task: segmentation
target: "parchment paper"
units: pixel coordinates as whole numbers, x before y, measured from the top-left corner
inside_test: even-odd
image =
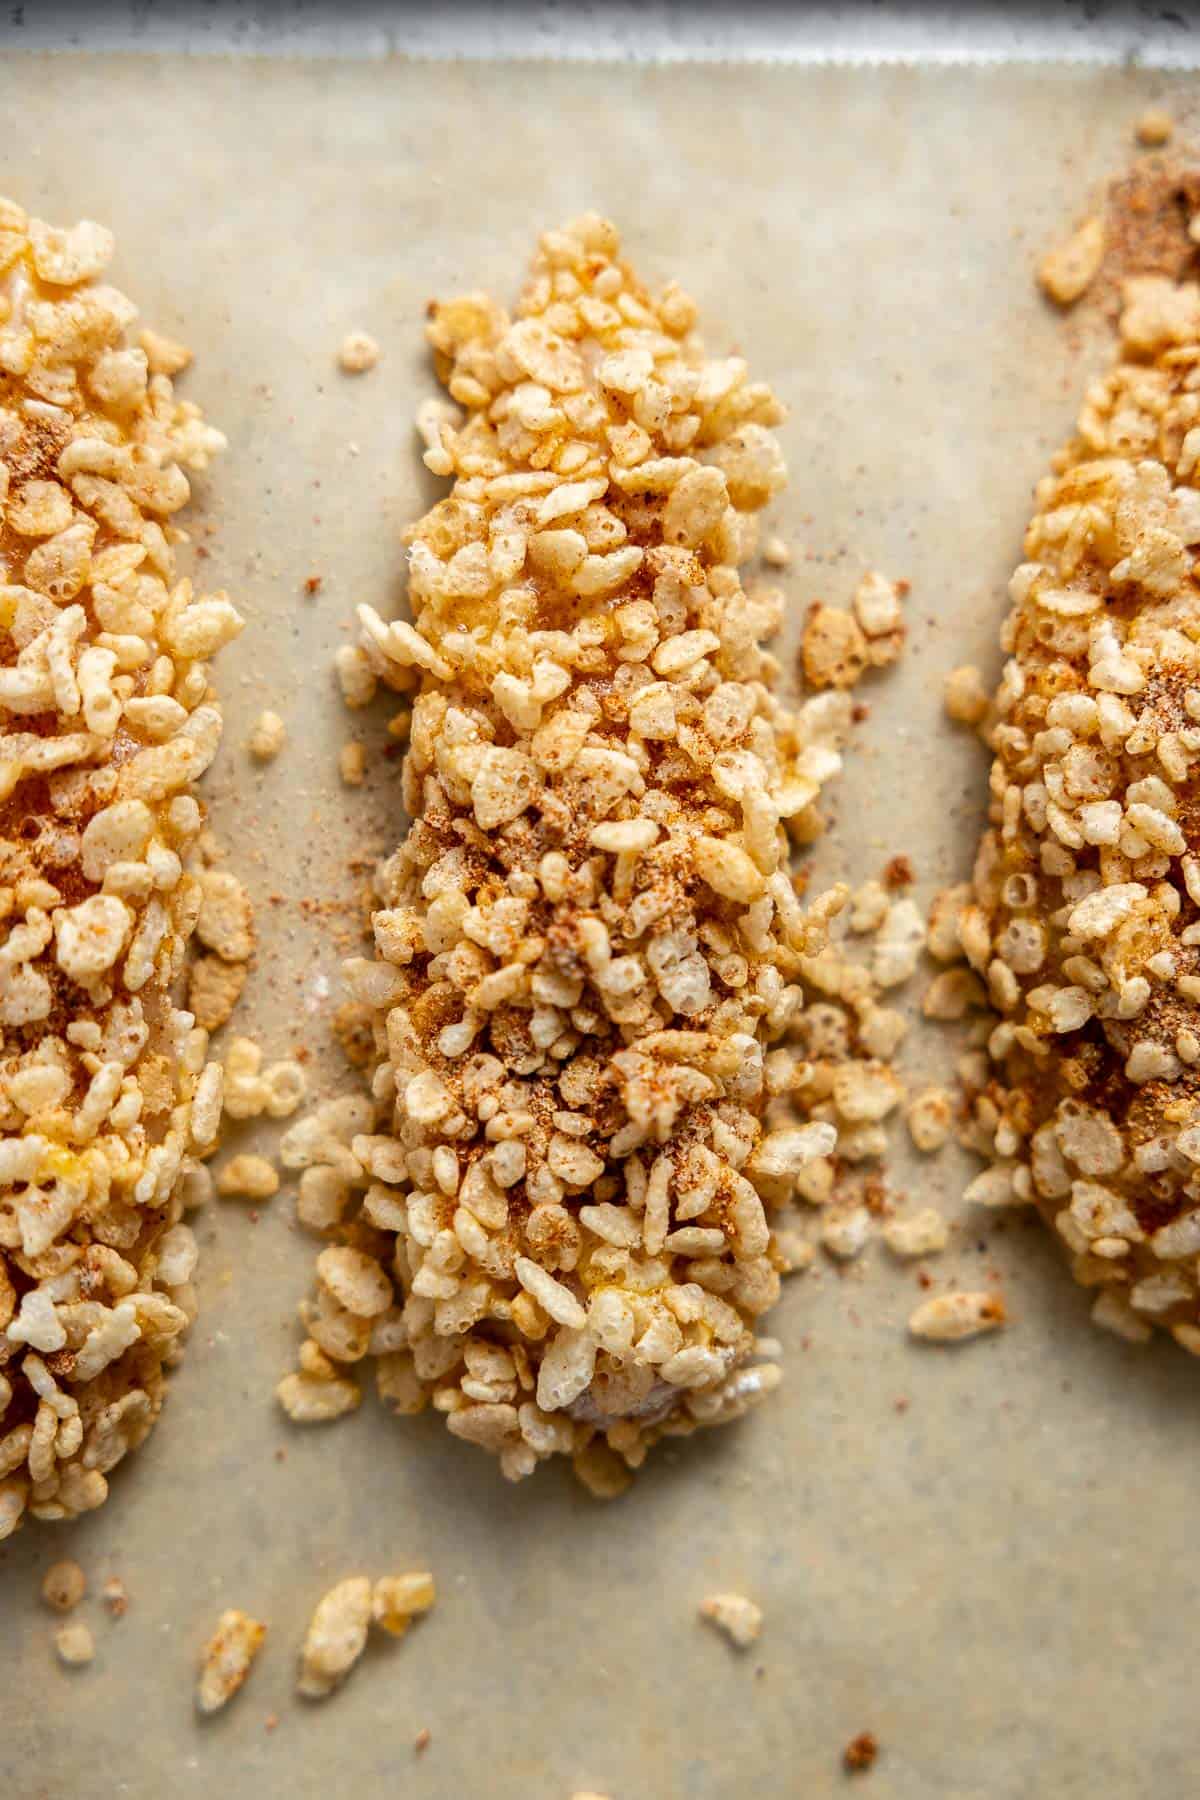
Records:
[[[920,1351],[904,1341],[916,1281],[875,1246],[854,1269],[797,1278],[772,1319],[788,1353],[784,1393],[744,1425],[660,1451],[625,1500],[605,1509],[551,1472],[515,1489],[432,1418],[394,1422],[373,1405],[332,1428],[293,1430],[273,1405],[314,1256],[283,1193],[255,1221],[235,1202],[201,1218],[203,1312],[159,1430],[114,1479],[110,1504],[77,1527],[29,1527],[0,1552],[0,1791],[16,1800],[416,1794],[557,1800],[585,1787],[622,1800],[774,1800],[842,1791],[841,1747],[869,1728],[882,1750],[863,1788],[875,1800],[1181,1795],[1194,1788],[1197,1369],[1173,1346],[1135,1352],[1099,1333],[1040,1226],[971,1217],[932,1271],[940,1286],[1001,1278],[1011,1329],[960,1351]],[[197,348],[187,386],[231,440],[201,500],[199,579],[231,589],[251,626],[220,664],[228,737],[209,789],[216,822],[258,903],[263,946],[238,1019],[276,1055],[304,1047],[318,1088],[340,1073],[326,1027],[364,873],[351,862],[398,832],[397,763],[379,765],[364,796],[339,787],[335,750],[359,723],[341,709],[328,664],[360,599],[395,605],[402,562],[395,531],[430,498],[409,422],[431,379],[420,336],[426,298],[466,285],[514,294],[536,231],[589,204],[613,214],[649,277],[677,276],[700,299],[713,348],[739,347],[793,409],[783,435],[794,480],[773,521],[794,546],[790,638],[813,597],[845,601],[866,566],[911,579],[909,645],[900,668],[872,683],[817,870],[862,878],[907,852],[922,899],[969,868],[986,783],[983,753],[941,719],[941,677],[962,660],[997,669],[996,632],[1035,481],[1106,349],[1099,335],[1067,330],[1036,298],[1030,270],[1127,156],[1133,117],[1153,99],[1184,109],[1191,84],[1101,70],[503,67],[8,56],[0,67],[4,189],[54,221],[100,217],[119,234],[118,279],[153,323]],[[334,1578],[429,1565],[442,1591],[437,1611],[399,1646],[373,1646],[343,1692],[317,1708],[293,1699],[294,1656],[312,1605]],[[196,1722],[190,1688],[197,1650],[227,1604],[268,1620],[269,1643],[242,1696],[213,1723]],[[37,1587],[49,1561],[69,1552],[89,1571],[98,1657],[88,1670],[59,1669]],[[767,1611],[760,1645],[741,1658],[694,1616],[714,1587],[746,1591]],[[898,1132],[892,1188],[955,1213],[969,1159],[907,1157]],[[903,1056],[914,1081],[946,1077],[953,1047],[934,1027],[916,1028]],[[265,704],[288,720],[290,747],[262,772],[241,746]],[[342,334],[361,326],[385,346],[379,368],[352,381],[335,368]],[[106,1575],[121,1574],[133,1604],[113,1623],[97,1601]]]

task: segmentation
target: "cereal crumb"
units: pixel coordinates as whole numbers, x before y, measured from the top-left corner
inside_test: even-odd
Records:
[[[912,1141],[918,1150],[928,1153],[941,1149],[949,1137],[953,1119],[953,1102],[950,1093],[942,1087],[931,1086],[920,1091],[913,1099],[907,1111],[907,1121]]]
[[[56,1631],[54,1640],[56,1652],[60,1661],[69,1666],[83,1666],[91,1663],[95,1653],[93,1635],[85,1624],[77,1622],[65,1624]]]
[[[953,721],[974,726],[980,723],[988,711],[989,699],[980,670],[974,665],[963,665],[953,670],[945,679],[943,694],[945,711]]]
[[[831,1215],[823,1223],[821,1229],[821,1242],[826,1251],[841,1261],[849,1261],[859,1256],[869,1242],[872,1231],[871,1216],[866,1206],[861,1205]]]
[[[415,1736],[413,1747],[416,1754],[421,1755],[429,1746],[432,1739],[432,1733],[428,1727],[422,1727]]]
[[[248,746],[253,756],[261,761],[269,761],[276,757],[284,747],[287,734],[283,719],[274,711],[264,710],[260,715],[249,741]]]
[[[798,1231],[781,1227],[774,1232],[775,1244],[783,1263],[780,1273],[785,1276],[802,1272],[811,1267],[815,1257],[813,1245]]]
[[[878,1743],[873,1733],[866,1730],[856,1735],[844,1749],[842,1758],[845,1769],[850,1773],[863,1773],[870,1769],[876,1761],[879,1751]]]
[[[244,1683],[265,1639],[267,1626],[238,1609],[228,1609],[219,1616],[216,1630],[202,1652],[196,1691],[196,1705],[203,1714],[211,1714],[223,1708]]]
[[[936,1296],[924,1302],[914,1311],[909,1320],[909,1331],[913,1337],[933,1342],[952,1342],[970,1339],[1002,1326],[1006,1321],[1006,1311],[1002,1300],[996,1295],[985,1292],[958,1292]]]
[[[244,963],[251,956],[254,946],[252,906],[248,894],[234,875],[223,870],[205,869],[198,874],[201,891],[201,904],[195,932],[200,942],[227,961]]]
[[[791,566],[793,558],[791,549],[781,536],[774,534],[767,537],[762,550],[762,559],[767,566],[779,570],[785,570]]]
[[[700,1607],[700,1616],[711,1623],[724,1634],[736,1648],[745,1649],[755,1642],[760,1634],[763,1616],[761,1608],[744,1596],[734,1593],[718,1593],[707,1598]]]
[[[365,749],[361,742],[350,740],[343,744],[339,753],[339,769],[341,780],[345,785],[353,787],[361,786],[365,780],[366,758]]]
[[[368,371],[376,365],[380,356],[380,347],[374,338],[362,331],[355,331],[346,335],[342,342],[339,353],[339,361],[344,372],[351,373],[360,373]]]
[[[398,1575],[383,1577],[376,1581],[372,1594],[372,1617],[388,1634],[398,1637],[404,1635],[413,1619],[431,1609],[437,1596],[433,1575],[427,1572],[410,1572]]]
[[[1174,132],[1174,121],[1170,113],[1160,107],[1152,107],[1145,110],[1136,122],[1135,133],[1138,144],[1148,148],[1158,148],[1169,142]]]
[[[804,675],[812,687],[848,689],[859,680],[868,664],[866,639],[855,618],[849,613],[818,602],[810,609],[802,637],[801,656]]]
[[[313,1613],[302,1649],[297,1691],[307,1698],[325,1698],[343,1681],[360,1657],[365,1647],[372,1608],[372,1585],[366,1576],[346,1578],[334,1586],[319,1601]]]
[[[1088,288],[1098,272],[1105,249],[1105,226],[1097,216],[1085,221],[1071,237],[1046,255],[1040,266],[1038,278],[1043,290],[1052,301],[1064,308],[1073,305]]]
[[[231,1158],[218,1173],[216,1180],[217,1193],[223,1197],[240,1197],[255,1200],[269,1199],[278,1191],[280,1184],[279,1174],[269,1160],[259,1154],[241,1153]]]
[[[193,352],[185,345],[167,336],[149,329],[143,329],[139,334],[139,344],[146,356],[148,369],[151,374],[172,377],[187,367],[193,359]]]
[[[884,886],[891,891],[913,885],[916,879],[910,858],[904,854],[898,854],[890,859],[884,870]]]
[[[315,573],[309,575],[304,582],[304,591],[311,597],[315,597],[321,590],[323,586],[323,577]]]
[[[113,1576],[106,1581],[101,1590],[102,1600],[112,1619],[122,1618],[129,1609],[129,1596],[121,1577]]]
[[[188,1006],[194,1015],[196,1026],[211,1033],[226,1023],[233,1013],[247,978],[248,971],[246,963],[230,963],[215,955],[201,955],[195,959],[189,971],[188,984]]]
[[[71,1611],[85,1596],[87,1584],[84,1572],[78,1563],[68,1558],[54,1564],[48,1569],[43,1579],[41,1593],[43,1601],[55,1611],[65,1613]]]
[[[941,1251],[947,1243],[948,1233],[945,1220],[934,1208],[929,1207],[912,1214],[891,1219],[884,1224],[882,1232],[885,1244],[894,1255],[901,1258],[914,1258],[935,1254]]]

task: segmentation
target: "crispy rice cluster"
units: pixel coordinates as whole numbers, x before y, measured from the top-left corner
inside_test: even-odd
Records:
[[[195,1238],[181,1219],[191,1151],[213,1140],[221,1111],[221,1068],[205,1063],[207,1037],[170,999],[202,898],[186,863],[202,817],[190,786],[215,756],[222,723],[208,684],[207,659],[242,628],[226,596],[193,598],[188,582],[175,580],[171,518],[190,497],[184,467],[201,471],[224,442],[190,403],[176,401],[169,376],[188,354],[148,332],[134,348],[126,338],[137,309],[99,278],[114,249],[111,234],[89,221],[60,232],[0,200],[0,935],[0,1539],[24,1516],[65,1519],[103,1503],[108,1471],[146,1436],[163,1402],[164,1374],[194,1313]]]
[[[1200,1252],[1200,791],[1200,594],[1195,561],[1200,525],[1200,289],[1157,277],[1128,282],[1116,365],[1088,393],[1075,436],[1040,486],[1002,642],[1009,656],[990,717],[992,823],[979,851],[972,898],[958,913],[958,941],[1003,1017],[989,1043],[1006,1085],[994,1134],[994,1164],[967,1192],[984,1203],[1035,1202],[1069,1248],[1078,1280],[1097,1289],[1096,1321],[1134,1339],[1161,1323],[1190,1351],[1200,1352],[1197,1269]]]
[[[836,770],[850,708],[845,694],[822,695],[791,712],[772,693],[779,666],[761,646],[781,621],[779,592],[743,585],[738,568],[754,553],[757,514],[785,483],[773,427],[783,411],[738,357],[707,360],[693,335],[696,306],[673,285],[653,297],[620,259],[615,228],[591,215],[544,236],[514,319],[481,293],[433,306],[428,333],[450,399],[422,410],[427,464],[453,491],[409,530],[411,624],[362,608],[363,646],[339,657],[346,697],[362,702],[376,680],[415,696],[402,790],[413,828],[377,873],[376,958],[350,966],[351,986],[374,1020],[377,1119],[366,1099],[336,1101],[284,1138],[284,1159],[302,1165],[301,1219],[331,1229],[299,1371],[279,1395],[294,1418],[328,1418],[358,1402],[346,1365],[376,1352],[382,1394],[404,1412],[434,1401],[454,1433],[495,1453],[511,1479],[562,1453],[596,1491],[612,1491],[658,1437],[735,1417],[777,1384],[779,1368],[756,1358],[755,1323],[777,1297],[781,1262],[767,1217],[806,1164],[834,1148],[831,1123],[763,1127],[768,1101],[792,1088],[800,1055],[777,1045],[801,1011],[800,963],[820,950],[835,894],[804,912],[789,867],[788,827],[803,842],[818,833],[817,791]]]

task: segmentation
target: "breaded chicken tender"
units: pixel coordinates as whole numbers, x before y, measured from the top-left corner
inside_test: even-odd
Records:
[[[1002,1016],[990,1046],[1005,1083],[993,1165],[967,1192],[989,1203],[1034,1202],[1068,1247],[1078,1280],[1097,1289],[1096,1320],[1134,1339],[1160,1323],[1193,1353],[1200,1350],[1200,613],[1196,555],[1200,539],[1200,289],[1148,276],[1127,283],[1117,362],[1089,391],[1073,438],[1040,485],[1003,639],[1008,656],[988,728],[992,748],[991,825],[979,851],[972,901],[958,914],[958,939]]]
[[[780,1379],[754,1335],[780,1284],[768,1212],[837,1135],[826,1121],[767,1130],[764,1058],[801,1009],[800,963],[820,949],[837,892],[804,911],[789,866],[789,827],[803,842],[817,833],[814,804],[849,719],[846,695],[821,695],[792,712],[773,693],[779,666],[763,646],[781,621],[781,594],[741,582],[761,510],[786,481],[774,427],[783,410],[740,358],[707,359],[693,333],[697,309],[674,285],[654,296],[621,260],[614,226],[592,215],[544,236],[514,318],[481,293],[433,306],[428,333],[449,399],[422,410],[427,463],[453,490],[408,531],[411,620],[386,621],[364,606],[362,649],[339,656],[344,691],[358,705],[375,681],[415,697],[401,792],[412,830],[377,872],[376,958],[350,967],[351,987],[375,1018],[374,1130],[353,1099],[284,1139],[284,1159],[310,1164],[300,1207],[339,1221],[320,1262],[306,1373],[289,1377],[281,1398],[297,1418],[345,1411],[345,1365],[375,1350],[383,1395],[405,1411],[433,1401],[453,1433],[494,1453],[513,1480],[558,1453],[598,1491],[611,1491],[657,1437],[736,1417]]]
[[[149,350],[129,341],[135,306],[100,278],[113,252],[112,234],[93,222],[58,231],[0,200],[0,1264],[0,1539],[24,1516],[67,1519],[104,1502],[109,1471],[146,1437],[162,1405],[165,1372],[194,1313],[195,1238],[181,1219],[190,1154],[213,1139],[220,1113],[221,1067],[206,1063],[207,1036],[171,1000],[202,895],[186,864],[202,818],[190,786],[216,755],[222,720],[208,684],[207,661],[243,624],[226,596],[197,597],[175,575],[172,518],[190,497],[186,469],[203,470],[224,441],[155,366],[179,348],[146,334]]]

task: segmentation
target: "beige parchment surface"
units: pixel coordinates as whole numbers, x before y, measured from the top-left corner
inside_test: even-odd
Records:
[[[1134,1351],[1096,1332],[1042,1230],[1021,1219],[959,1218],[937,1285],[1001,1280],[1013,1317],[1006,1334],[947,1353],[905,1343],[916,1280],[875,1247],[847,1275],[828,1268],[790,1284],[772,1322],[788,1353],[783,1394],[744,1425],[663,1452],[620,1504],[603,1509],[553,1472],[515,1489],[432,1418],[394,1422],[373,1405],[331,1429],[293,1430],[273,1406],[313,1257],[284,1193],[255,1220],[236,1202],[201,1217],[203,1312],[159,1430],[114,1480],[110,1505],[77,1527],[29,1527],[0,1551],[0,1792],[14,1800],[378,1796],[558,1800],[586,1787],[620,1800],[779,1800],[843,1792],[840,1748],[865,1727],[883,1748],[862,1789],[876,1800],[1181,1796],[1194,1790],[1198,1376],[1179,1350]],[[940,716],[941,677],[968,658],[997,670],[996,633],[1034,482],[1105,349],[1096,333],[1065,330],[1035,296],[1030,268],[1128,156],[1132,118],[1152,98],[1186,109],[1190,81],[1066,67],[921,70],[350,64],[9,56],[0,65],[1,187],[51,220],[96,216],[118,232],[117,278],[153,323],[197,348],[186,389],[228,433],[231,448],[201,495],[199,579],[234,593],[250,626],[221,662],[227,744],[208,787],[215,819],[258,903],[263,945],[239,1018],[275,1055],[305,1047],[317,1086],[348,1077],[327,1042],[364,854],[398,833],[397,763],[380,763],[364,793],[340,788],[333,759],[350,730],[328,667],[359,599],[392,608],[402,592],[397,527],[431,498],[409,423],[431,380],[420,333],[427,298],[466,285],[514,293],[536,230],[590,204],[613,214],[650,278],[677,276],[700,298],[714,349],[741,348],[793,409],[783,435],[794,478],[773,519],[798,552],[787,577],[791,641],[812,598],[845,601],[866,566],[911,579],[909,648],[899,669],[871,683],[817,870],[865,878],[898,851],[912,857],[921,899],[968,870],[986,784],[983,753]],[[341,1575],[429,1565],[442,1590],[438,1610],[400,1645],[373,1646],[343,1692],[318,1708],[293,1699],[294,1656],[315,1599]],[[219,1610],[234,1604],[269,1621],[269,1642],[247,1688],[225,1715],[200,1725],[190,1706],[193,1661]],[[83,1672],[58,1668],[37,1587],[49,1561],[69,1552],[90,1572],[97,1661]],[[925,1162],[897,1143],[892,1188],[954,1214],[969,1164],[955,1149]],[[766,1607],[761,1643],[741,1658],[694,1616],[713,1588],[744,1590]],[[953,1047],[933,1027],[917,1027],[902,1056],[914,1083],[947,1075]],[[290,748],[264,772],[241,747],[265,704],[288,720]],[[334,365],[342,334],[360,326],[385,346],[376,371],[350,381]],[[123,1576],[133,1604],[114,1624],[94,1596],[109,1573]]]

